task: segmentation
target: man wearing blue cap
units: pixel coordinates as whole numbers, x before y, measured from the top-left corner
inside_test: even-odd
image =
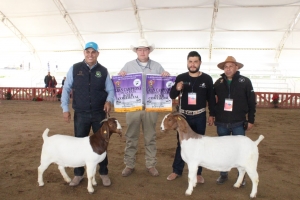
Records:
[[[85,59],[81,62],[75,64],[69,69],[63,88],[61,100],[61,106],[63,110],[63,117],[66,122],[70,123],[71,116],[68,105],[69,105],[70,95],[72,90],[73,99],[72,106],[74,110],[74,131],[75,137],[88,137],[91,127],[94,133],[99,130],[102,124],[100,122],[106,117],[106,113],[109,113],[111,109],[111,103],[113,103],[114,97],[114,87],[107,69],[97,62],[97,59],[99,55],[98,46],[95,42],[88,42],[85,46],[84,55]],[[110,186],[111,182],[108,176],[108,161],[107,156],[99,165],[100,167],[99,172],[104,186]],[[84,167],[79,167],[74,169],[75,178],[70,182],[70,186],[77,186],[83,178],[84,171]]]

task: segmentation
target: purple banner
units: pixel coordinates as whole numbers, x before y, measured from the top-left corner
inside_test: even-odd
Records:
[[[177,76],[170,76],[164,77],[160,75],[148,74],[150,75],[146,75],[146,105],[145,110],[147,111],[162,112],[168,111],[172,111],[172,100],[169,96],[169,93],[175,81],[176,77]]]
[[[142,100],[142,73],[135,73],[133,74],[128,74],[125,76],[112,76],[112,80],[114,85],[115,92],[114,103],[114,108],[115,112],[129,112],[141,110],[143,109]]]

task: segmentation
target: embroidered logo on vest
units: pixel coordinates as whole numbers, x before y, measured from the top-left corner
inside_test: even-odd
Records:
[[[96,71],[95,77],[96,76],[98,78],[100,78],[102,76],[100,71]]]

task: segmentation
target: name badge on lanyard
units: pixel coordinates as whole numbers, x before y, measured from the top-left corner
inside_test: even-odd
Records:
[[[228,99],[225,99],[224,107],[224,111],[232,111],[233,107],[233,99],[232,99],[226,98]]]
[[[188,93],[188,105],[196,105],[196,93]]]

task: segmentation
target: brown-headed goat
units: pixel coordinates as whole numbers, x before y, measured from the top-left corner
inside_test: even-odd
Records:
[[[65,181],[69,183],[71,180],[65,171],[65,167],[77,167],[86,166],[87,175],[88,181],[88,186],[87,188],[89,193],[93,193],[94,189],[92,185],[97,185],[95,178],[97,164],[103,161],[106,156],[106,152],[111,134],[113,133],[117,133],[122,136],[121,126],[118,121],[114,118],[109,118],[102,121],[101,123],[103,123],[100,129],[94,134],[83,138],[79,138],[71,136],[61,135],[55,135],[48,137],[49,128],[44,131],[43,136],[44,143],[42,149],[40,165],[38,168],[38,180],[39,186],[44,186],[43,177],[43,173],[48,167],[51,163],[56,163]]]
[[[257,146],[264,137],[261,134],[255,142],[245,136],[233,136],[213,137],[203,136],[195,133],[190,127],[182,114],[178,113],[172,113],[167,115],[166,115],[162,121],[161,126],[162,131],[167,130],[178,130],[181,146],[181,155],[183,160],[187,163],[189,171],[188,176],[188,187],[185,193],[187,195],[191,195],[194,187],[196,186],[197,180],[197,173],[198,165],[214,171],[230,171],[231,168],[237,168],[239,172],[239,177],[233,187],[238,188],[241,186],[243,178],[246,172],[249,176],[252,182],[252,190],[250,196],[252,198],[256,197],[259,179],[257,171],[257,166],[259,155]]]

